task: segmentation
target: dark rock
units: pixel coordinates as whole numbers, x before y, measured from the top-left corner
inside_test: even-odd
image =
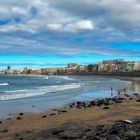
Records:
[[[18,120],[19,120],[23,119],[20,117],[15,118]]]
[[[43,114],[42,118],[46,118],[48,116],[44,115]]]
[[[31,131],[27,130],[27,133],[31,133]]]
[[[116,100],[115,103],[122,103],[124,101],[118,100]]]
[[[0,121],[0,124],[2,124],[2,121]]]
[[[136,124],[140,124],[140,119],[138,118],[137,118],[133,120],[133,123]]]
[[[84,130],[86,132],[90,132],[92,130],[88,128]]]
[[[5,129],[0,132],[2,133],[7,133],[8,131],[9,130]]]
[[[48,116],[53,116],[57,114],[53,113]]]
[[[68,112],[65,110],[60,111],[63,113]]]
[[[140,135],[138,136],[137,137],[136,135],[135,140],[140,140]]]
[[[19,113],[20,116],[23,116],[25,114],[23,113]]]
[[[56,129],[52,131],[53,136],[54,135],[57,135],[62,132],[64,132],[64,130],[60,130]]]
[[[108,135],[106,139],[107,140],[121,140],[119,136],[115,135]]]
[[[140,99],[139,99],[137,100],[136,101],[136,102],[140,102]]]
[[[134,93],[133,95],[138,96],[138,93]]]
[[[96,105],[99,106],[103,105],[105,103],[101,100],[100,100],[98,101],[97,101]]]
[[[90,104],[91,106],[95,106],[95,101],[91,101]]]
[[[110,103],[108,102],[104,102],[105,107],[106,106],[110,105]]]
[[[124,100],[123,96],[122,98],[118,98],[117,100]]]
[[[109,109],[109,107],[105,106],[107,107],[103,107],[103,109]]]
[[[113,134],[118,134],[118,130],[116,128],[112,128],[112,130],[108,133]]]
[[[60,139],[69,139],[67,140],[72,139],[81,139],[82,137],[82,135],[84,135],[84,133],[82,134],[80,131],[76,130],[73,130],[69,131],[64,131],[64,132],[59,134]]]

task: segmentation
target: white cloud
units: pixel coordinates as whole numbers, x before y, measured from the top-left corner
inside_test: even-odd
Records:
[[[138,0],[82,0],[84,1],[78,0],[70,0],[72,1],[64,0],[59,1],[57,0],[31,0],[33,1],[26,0],[22,1],[12,0],[0,0],[0,19],[3,20],[11,20],[11,22],[5,27],[10,28],[12,28],[12,31],[16,30],[22,30],[23,32],[23,26],[25,31],[34,32],[39,32],[43,30],[44,31],[50,29],[53,31],[59,30],[63,31],[67,31],[77,32],[83,30],[93,30],[95,25],[99,27],[100,29],[100,26],[106,26],[110,27],[111,26],[120,30],[125,31],[129,31],[135,32],[136,28],[140,28],[140,19],[139,15],[140,11],[140,1]],[[22,24],[17,27],[16,21],[13,20],[17,18],[18,18],[22,21],[21,22],[17,24]],[[11,23],[14,27],[11,27]],[[1,31],[6,31],[2,29],[1,29]],[[96,24],[93,25],[92,22]]]
[[[89,30],[93,30],[94,28],[94,27],[93,23],[89,20],[79,20],[81,21],[77,21],[73,23],[69,23],[69,24],[65,26],[67,27],[65,27],[67,31],[74,32],[84,31]]]
[[[48,29],[55,31],[61,31],[62,29],[62,25],[60,24],[48,24],[47,27],[48,25]]]
[[[100,46],[102,42],[107,43],[111,42],[127,41],[131,42],[132,41],[140,42],[139,40],[140,32],[140,0],[26,0],[22,1],[14,0],[0,0],[0,39],[7,35],[14,42],[7,44],[3,44],[2,40],[0,40],[0,47],[5,45],[5,49],[9,45],[10,48],[14,48],[15,45],[17,49],[11,51],[28,52],[31,50],[34,52],[42,51],[43,52],[49,52],[63,54],[70,54],[85,53],[85,49],[80,48],[81,44],[86,40],[89,44],[89,46],[96,46],[96,42]],[[86,53],[97,53],[101,52],[104,47],[100,47],[101,50],[90,48],[87,50],[86,48]],[[19,49],[17,45],[22,46],[28,46],[28,49],[25,47]],[[26,36],[31,39],[26,43]],[[22,38],[20,40],[16,41],[17,36]],[[113,52],[111,49],[111,51],[105,50],[109,53]],[[34,44],[34,40],[38,40]],[[74,43],[78,43],[75,46]],[[113,53],[115,54],[116,49]],[[10,40],[8,38],[7,42]],[[2,22],[6,24],[2,24]],[[83,42],[80,44],[79,42]],[[69,46],[66,45],[69,44]]]

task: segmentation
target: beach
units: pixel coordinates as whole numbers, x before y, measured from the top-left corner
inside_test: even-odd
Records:
[[[140,131],[139,132],[140,122],[140,96],[139,92],[135,93],[130,94],[126,94],[122,93],[121,95],[114,94],[116,95],[111,97],[111,96],[82,101],[74,101],[67,104],[67,105],[55,107],[55,108],[40,112],[19,112],[15,114],[10,113],[6,116],[0,119],[0,140],[40,140],[38,139],[44,140],[48,139],[49,140],[74,139],[86,139],[110,139],[114,138],[119,139],[126,139],[128,138],[139,139]],[[139,79],[133,79],[132,81],[138,84],[136,87],[139,87],[139,83]],[[132,79],[131,78],[127,78],[128,81]],[[127,79],[121,78],[123,81]],[[36,108],[35,104],[32,108]],[[117,126],[117,130],[115,129]]]
[[[140,114],[140,95],[136,94],[134,95],[121,97],[107,98],[105,99],[87,102],[81,102],[73,103],[68,106],[63,108],[53,109],[52,111],[48,112],[36,113],[38,114],[29,113],[25,114],[21,112],[20,114],[13,118],[5,120],[1,120],[0,129],[0,139],[3,140],[14,140],[12,139],[18,140],[23,139],[25,140],[44,139],[86,139],[87,134],[84,134],[83,130],[90,129],[95,131],[94,129],[98,126],[105,126],[110,128],[115,121],[120,121],[131,120],[132,124],[127,122],[125,122],[132,126],[134,118],[138,118],[139,120]],[[70,137],[69,133],[75,134],[75,138],[68,138]],[[77,134],[77,131],[79,131],[85,135],[85,137]],[[95,132],[95,135],[90,134],[87,136],[97,137]],[[139,129],[138,131],[135,135],[137,136],[140,132]],[[140,123],[136,124],[134,124],[140,126]],[[62,135],[60,134],[61,132],[62,130]],[[62,137],[65,135],[67,137]],[[100,134],[97,136],[100,137]]]

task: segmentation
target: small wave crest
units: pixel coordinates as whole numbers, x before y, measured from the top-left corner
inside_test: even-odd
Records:
[[[83,85],[77,83],[77,84],[75,83],[71,83],[73,84],[61,85],[46,86],[38,88],[29,90],[25,89],[21,90],[9,91],[5,91],[3,95],[0,96],[0,100],[6,100],[19,99],[24,98],[37,96],[46,94],[48,95],[52,95],[54,93],[62,91],[72,90],[81,88]]]
[[[10,85],[10,83],[0,83],[0,86],[5,86]]]
[[[72,81],[70,80],[76,80],[76,79],[71,77],[65,76],[59,76],[60,79],[68,80]]]

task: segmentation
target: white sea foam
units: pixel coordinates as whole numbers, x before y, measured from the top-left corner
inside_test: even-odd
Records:
[[[9,83],[0,83],[0,86],[4,86],[11,85]]]
[[[60,76],[57,78],[60,78],[66,80],[76,80],[76,79],[71,77],[65,76]]]
[[[42,95],[46,94],[51,95],[53,95],[53,93],[67,90],[78,89],[82,87],[82,86],[83,85],[79,84],[71,83],[73,84],[61,85],[46,86],[38,88],[29,90],[25,89],[21,90],[9,91],[5,91],[5,93],[4,94],[0,96],[0,100],[5,100],[18,99],[30,97]]]

